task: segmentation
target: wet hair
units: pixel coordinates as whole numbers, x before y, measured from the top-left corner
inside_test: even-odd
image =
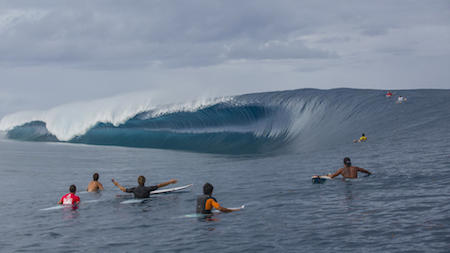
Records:
[[[362,133],[362,136],[365,136],[365,133]]]
[[[144,176],[139,176],[137,182],[138,180],[138,182],[140,186],[144,186],[146,179]]]
[[[69,188],[69,190],[71,193],[75,193],[76,191],[76,186],[75,185],[71,185]]]
[[[213,190],[214,186],[213,188],[212,184],[208,183],[205,183],[203,187],[203,193],[206,195],[212,195]]]
[[[93,175],[93,179],[94,181],[98,181],[99,177],[99,174],[98,173],[94,173]]]
[[[350,166],[351,166],[351,161],[349,157],[345,157],[343,161],[345,165]]]

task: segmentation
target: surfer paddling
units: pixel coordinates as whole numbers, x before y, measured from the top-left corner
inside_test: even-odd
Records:
[[[235,211],[239,211],[241,209],[232,209],[221,207],[220,205],[214,197],[212,197],[213,187],[210,183],[206,183],[203,187],[203,192],[204,194],[198,197],[197,200],[197,205],[196,212],[200,214],[212,214],[212,209],[214,208],[222,212],[226,212],[226,213]]]
[[[139,185],[140,186],[130,188],[126,188],[122,186],[116,181],[112,179],[113,184],[118,187],[121,191],[129,193],[133,193],[135,198],[149,198],[150,192],[153,191],[157,190],[159,188],[164,187],[170,184],[174,184],[177,183],[177,180],[173,179],[166,182],[161,183],[157,185],[147,187],[145,184],[146,178],[143,176],[139,176],[137,180]]]
[[[99,175],[98,173],[94,173],[93,175],[93,179],[89,184],[87,188],[88,193],[89,192],[93,192],[97,191],[104,190],[103,185],[98,181],[99,177]]]
[[[362,168],[361,168],[354,166],[351,165],[351,161],[349,157],[345,157],[344,160],[344,167],[337,170],[334,174],[328,176],[331,178],[333,178],[339,175],[341,175],[345,178],[357,178],[358,174],[358,172],[361,172],[371,175],[371,172],[368,171]]]
[[[361,143],[362,142],[366,142],[367,140],[367,136],[366,138],[365,133],[362,133],[362,136],[358,139],[357,140],[353,140],[353,143],[357,143],[357,142]]]
[[[80,202],[80,198],[76,195],[75,196],[76,191],[76,187],[75,185],[71,185],[69,188],[70,193],[67,194],[62,197],[58,202],[58,204],[67,205],[72,205],[75,209],[77,206]]]

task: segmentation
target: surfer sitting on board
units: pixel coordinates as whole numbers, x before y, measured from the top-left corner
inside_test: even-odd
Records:
[[[239,211],[241,209],[230,209],[222,207],[220,205],[215,198],[211,196],[213,191],[213,186],[209,183],[205,183],[203,187],[203,192],[204,194],[198,197],[197,200],[197,206],[196,211],[197,213],[206,214],[212,214],[212,208],[214,208],[222,212],[226,212],[226,213],[235,211]]]
[[[71,185],[69,188],[70,193],[67,194],[62,197],[58,202],[58,204],[67,205],[72,205],[75,209],[78,204],[79,204],[80,200],[80,198],[79,197],[75,195],[76,191],[76,187],[75,185]]]
[[[177,183],[177,180],[173,179],[169,181],[161,183],[157,185],[151,186],[148,187],[144,186],[146,180],[144,176],[139,176],[138,179],[139,186],[130,188],[126,188],[122,186],[116,181],[113,178],[112,181],[116,187],[117,186],[121,191],[129,193],[133,193],[135,198],[149,198],[150,192],[153,191],[157,190],[157,189],[168,185]]]
[[[406,97],[401,96],[400,95],[397,99],[396,103],[401,103],[407,101]]]
[[[93,179],[89,184],[87,188],[88,193],[89,192],[92,192],[97,191],[104,190],[103,185],[98,181],[99,177],[99,175],[98,173],[94,173],[93,175]]]
[[[361,172],[371,175],[371,172],[368,171],[362,168],[357,167],[355,166],[351,166],[351,161],[349,157],[345,157],[344,160],[344,167],[337,170],[334,174],[328,176],[331,178],[333,178],[339,175],[341,175],[345,178],[357,178],[358,171]]]

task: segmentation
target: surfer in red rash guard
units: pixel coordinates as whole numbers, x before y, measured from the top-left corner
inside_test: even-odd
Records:
[[[69,188],[70,192],[62,197],[58,202],[58,204],[67,205],[72,205],[74,209],[75,208],[76,208],[80,202],[80,198],[76,195],[75,196],[76,191],[76,187],[75,185],[71,185]]]

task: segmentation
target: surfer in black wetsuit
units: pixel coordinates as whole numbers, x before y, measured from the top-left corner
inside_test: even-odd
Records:
[[[164,187],[170,184],[174,184],[177,183],[177,180],[173,179],[166,182],[161,183],[157,185],[147,187],[144,185],[146,180],[144,176],[139,176],[138,179],[139,186],[130,188],[126,188],[122,186],[116,181],[112,179],[113,184],[118,187],[121,191],[129,193],[133,193],[135,198],[148,198],[150,194],[151,191],[155,191],[159,188]]]

